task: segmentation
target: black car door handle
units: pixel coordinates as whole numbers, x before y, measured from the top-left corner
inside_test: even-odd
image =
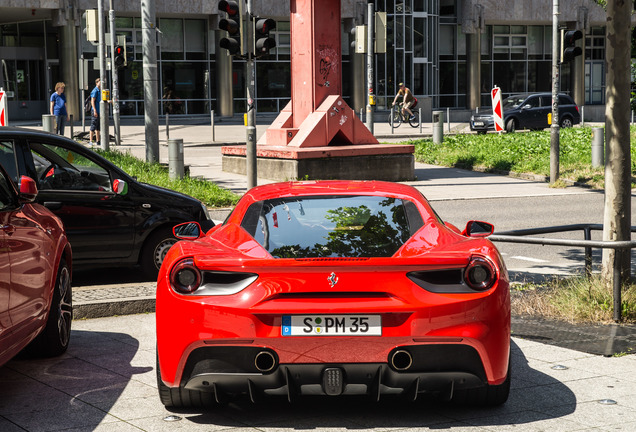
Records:
[[[62,203],[60,202],[51,202],[47,201],[42,204],[50,210],[58,210],[62,207]]]

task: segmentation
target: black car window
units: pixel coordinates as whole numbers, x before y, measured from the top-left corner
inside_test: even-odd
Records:
[[[521,96],[510,96],[503,101],[503,109],[506,110],[517,108],[521,106],[525,99],[525,97]]]
[[[300,197],[278,198],[255,203],[248,209],[241,225],[247,231],[275,258],[353,257],[390,257],[411,237],[412,230],[410,225],[421,226],[423,219],[414,216],[412,209],[407,209],[404,201],[396,198],[372,196],[316,196],[312,197]]]
[[[5,169],[11,178],[17,183],[18,177],[17,179],[18,174],[15,156],[14,145],[13,141],[9,140],[4,141],[0,141],[0,163]]]
[[[50,144],[36,143],[30,143],[31,151],[41,190],[53,189],[60,190],[112,191],[110,175],[108,171],[86,156],[67,148]]]
[[[6,209],[14,206],[14,196],[11,190],[11,186],[9,184],[9,180],[5,177],[4,173],[0,172],[0,210],[6,210]]]
[[[573,100],[569,97],[564,95],[560,95],[558,99],[559,103],[559,105],[574,105],[574,104]]]
[[[529,105],[529,108],[535,108],[540,107],[540,99],[538,96],[534,96],[527,99],[528,100],[524,103],[524,107],[528,105]]]

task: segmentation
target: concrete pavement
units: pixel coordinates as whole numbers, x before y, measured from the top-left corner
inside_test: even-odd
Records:
[[[413,403],[385,398],[378,403],[362,399],[309,398],[293,405],[284,400],[274,398],[254,405],[244,399],[208,410],[166,410],[160,402],[156,389],[154,313],[74,321],[70,349],[62,357],[49,359],[16,358],[0,369],[0,432],[89,431],[125,432],[130,431],[259,431],[264,432],[310,430],[318,432],[391,430],[404,431],[451,430],[455,432],[554,431],[636,431],[636,356],[628,355],[608,358],[563,348],[547,346],[539,342],[512,337],[512,387],[509,400],[504,406],[493,409],[473,408],[421,401]]]

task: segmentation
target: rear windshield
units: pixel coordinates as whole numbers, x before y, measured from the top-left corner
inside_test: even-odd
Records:
[[[392,256],[423,224],[422,218],[414,203],[396,198],[369,196],[314,196],[306,197],[280,198],[257,202],[251,205],[245,215],[241,225],[248,232],[275,258],[348,257],[385,257]]]

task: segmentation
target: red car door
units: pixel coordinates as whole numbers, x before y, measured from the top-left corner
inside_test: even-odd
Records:
[[[11,325],[9,314],[10,284],[10,270],[9,255],[6,247],[5,220],[6,213],[4,210],[8,203],[10,203],[10,197],[7,193],[4,182],[5,178],[0,178],[0,268],[0,346],[4,346],[4,341],[8,334],[8,330]]]
[[[9,257],[10,273],[10,285],[9,314],[14,331],[22,334],[33,332],[34,328],[42,325],[41,321],[49,303],[50,292],[47,285],[55,276],[50,262],[55,256],[55,251],[51,249],[51,242],[46,240],[50,233],[47,227],[43,227],[38,221],[39,214],[38,207],[31,204],[25,204],[5,213],[3,223],[5,239],[5,250]]]

